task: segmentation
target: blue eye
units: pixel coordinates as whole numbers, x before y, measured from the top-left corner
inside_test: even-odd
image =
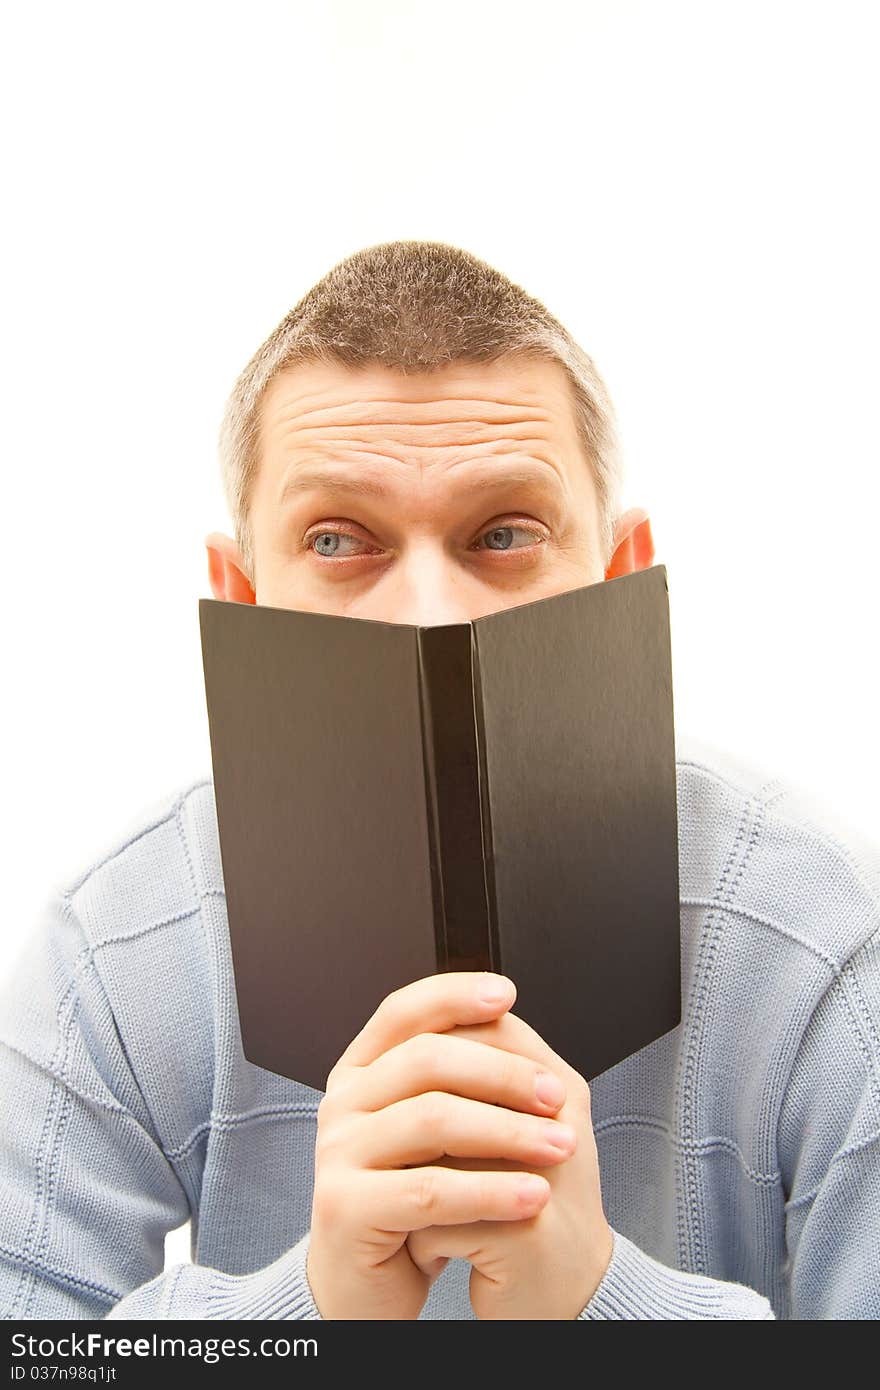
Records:
[[[340,551],[341,543],[346,540],[357,543],[357,538],[342,532],[329,531],[317,534],[311,538],[310,547],[318,554],[325,557],[335,557],[341,554],[350,554],[354,552]]]
[[[491,528],[480,537],[476,549],[487,549],[502,553],[512,549],[535,548],[544,538],[528,527],[521,525],[510,525]],[[315,554],[323,558],[345,558],[369,553],[361,539],[349,533],[335,530],[313,533],[308,542],[308,548]]]
[[[321,534],[314,538],[313,542],[319,553],[326,555],[331,555],[335,553],[338,543],[338,534],[331,532]]]
[[[513,548],[524,548],[523,544],[514,545],[514,534],[518,532],[527,538],[525,544],[533,543],[540,538],[526,527],[518,526],[505,526],[493,528],[484,534],[487,548],[498,551],[503,551]]]
[[[502,528],[497,528],[487,533],[486,538],[488,548],[505,550],[509,548],[512,542],[513,528],[507,527]]]

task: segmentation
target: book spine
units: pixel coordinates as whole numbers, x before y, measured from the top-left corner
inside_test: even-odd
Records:
[[[494,845],[492,830],[491,801],[486,747],[482,685],[480,672],[479,649],[475,628],[471,627],[472,641],[472,696],[477,759],[483,872],[486,913],[489,969],[497,973],[504,973],[504,969],[498,921]]]
[[[438,944],[438,970],[462,971],[492,969],[485,880],[477,740],[474,713],[471,624],[419,629],[419,665],[426,775],[432,831],[432,871],[437,885],[435,927]]]
[[[417,629],[417,645],[419,700],[428,832],[431,888],[434,924],[436,973],[450,970],[446,937],[442,853],[440,838],[436,767],[436,752],[433,716],[430,695],[430,683],[426,673],[426,660],[422,629]]]

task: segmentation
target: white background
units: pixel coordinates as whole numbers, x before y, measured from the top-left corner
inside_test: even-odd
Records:
[[[196,600],[209,594],[203,536],[231,528],[220,489],[214,442],[226,395],[244,362],[288,309],[338,259],[367,244],[403,236],[449,240],[486,258],[544,301],[597,361],[617,404],[628,466],[623,506],[646,505],[670,584],[677,723],[804,785],[832,811],[877,839],[878,391],[877,47],[872,3],[684,3],[631,0],[522,3],[263,3],[31,4],[5,8],[0,75],[4,143],[2,247],[2,551],[5,564],[1,972],[8,969],[51,883],[82,871],[134,815],[210,767]]]

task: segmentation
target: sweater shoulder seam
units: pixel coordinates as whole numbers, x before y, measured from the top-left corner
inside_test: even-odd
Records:
[[[146,838],[178,816],[180,809],[194,793],[206,786],[213,785],[210,777],[202,776],[171,795],[143,819],[138,819],[99,857],[93,861],[77,876],[57,885],[57,891],[63,899],[72,900],[84,886],[103,869],[126,852],[133,845]]]
[[[782,778],[773,778],[754,788],[733,780],[707,763],[691,755],[676,757],[676,766],[690,768],[703,774],[735,794],[742,802],[751,801],[760,805],[765,814],[761,834],[765,836],[772,825],[786,826],[808,841],[822,846],[833,854],[838,864],[845,868],[859,888],[866,902],[872,906],[880,918],[880,887],[868,878],[864,868],[850,846],[828,825],[817,819],[806,808],[802,817],[773,806],[781,796],[790,794],[796,797],[798,789]],[[863,940],[856,943],[847,954],[846,960],[864,944]],[[880,856],[880,845],[876,849]]]

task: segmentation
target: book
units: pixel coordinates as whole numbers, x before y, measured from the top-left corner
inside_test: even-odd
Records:
[[[493,970],[510,976],[518,988],[513,1010],[588,1081],[676,1027],[681,1017],[678,831],[668,588],[666,566],[658,566],[491,613],[469,622],[425,627],[203,598],[198,601],[215,798],[236,996],[244,1056],[254,1064],[317,1089],[387,994],[436,972]]]

